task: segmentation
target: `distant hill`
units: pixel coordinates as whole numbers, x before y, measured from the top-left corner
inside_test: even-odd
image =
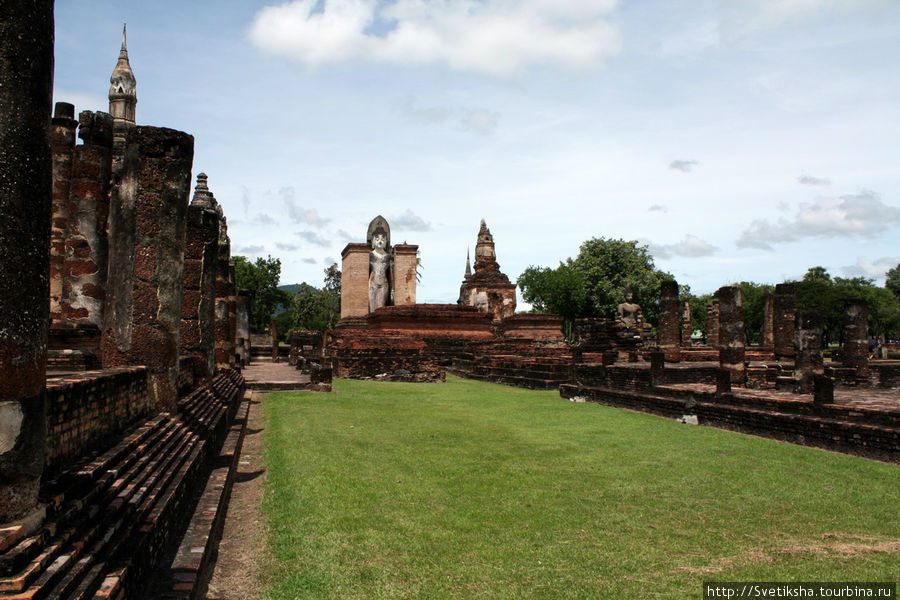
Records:
[[[300,289],[300,284],[289,284],[287,285],[280,285],[277,289],[287,292],[293,295]]]

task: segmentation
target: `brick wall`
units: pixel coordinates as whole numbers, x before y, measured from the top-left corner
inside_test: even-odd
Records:
[[[154,398],[148,391],[148,371],[147,367],[137,366],[86,372],[75,375],[49,378],[47,382],[48,424],[46,470],[51,473],[66,467],[70,463],[108,445],[109,441],[140,417],[146,416],[154,411]]]

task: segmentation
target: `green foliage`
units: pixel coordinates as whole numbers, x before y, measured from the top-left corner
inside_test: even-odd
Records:
[[[765,313],[765,306],[766,294],[774,292],[774,286],[766,284],[759,284],[752,282],[741,282],[740,285],[746,337],[748,343],[757,345],[761,343],[763,324]]]
[[[250,294],[250,325],[252,329],[258,332],[268,331],[273,316],[278,305],[289,301],[291,296],[278,289],[281,267],[280,259],[269,256],[265,259],[258,258],[252,263],[244,256],[235,256],[230,260],[235,269],[235,284],[237,289],[247,290]]]
[[[292,313],[295,326],[301,329],[322,331],[334,327],[340,316],[340,298],[341,274],[336,263],[325,269],[324,287],[320,289],[305,283],[300,284],[299,288],[293,298],[293,309]]]
[[[896,572],[897,556],[889,548],[900,536],[896,502],[897,466],[707,427],[688,427],[670,420],[594,404],[562,402],[557,393],[513,388],[449,377],[444,384],[412,384],[335,380],[333,394],[272,393],[263,402],[267,476],[263,506],[269,555],[264,574],[267,598],[368,599],[373,598],[490,599],[549,598],[698,598],[703,580],[738,581],[880,581]],[[854,543],[862,549],[849,553],[840,550]]]
[[[824,336],[826,343],[840,342],[845,321],[844,308],[846,299],[861,298],[867,301],[869,309],[869,323],[870,335],[894,337],[900,334],[900,299],[888,289],[876,287],[871,279],[861,277],[849,278],[831,277],[823,267],[812,267],[804,276],[802,280],[796,283],[798,309],[819,311],[823,316],[825,328]]]
[[[561,264],[555,269],[530,266],[518,277],[517,283],[522,290],[524,300],[532,305],[535,312],[548,312],[560,315],[564,318],[564,327],[567,337],[570,336],[574,319],[585,314],[587,309],[587,297],[583,278],[580,272],[569,264]]]
[[[656,268],[646,246],[639,246],[638,242],[606,238],[592,238],[583,243],[576,258],[567,260],[554,269],[529,266],[517,280],[524,299],[538,310],[554,312],[568,319],[579,317],[614,317],[619,304],[623,302],[626,285],[631,285],[635,302],[641,305],[646,321],[654,325],[658,323],[658,301],[661,280],[673,279],[671,275]]]
[[[900,263],[897,266],[887,271],[886,276],[885,288],[891,291],[896,297],[900,298]]]

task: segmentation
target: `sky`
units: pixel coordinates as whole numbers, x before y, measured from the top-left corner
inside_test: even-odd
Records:
[[[325,267],[338,261],[347,242],[364,242],[368,223],[379,214],[390,223],[392,243],[419,244],[421,262],[418,302],[455,302],[482,218],[494,235],[498,264],[513,282],[529,265],[554,267],[577,254],[581,243],[595,237],[631,239],[648,246],[656,264],[698,295],[741,280],[772,284],[801,277],[810,266],[825,266],[833,276],[872,278],[882,286],[885,272],[900,263],[900,8],[898,0],[244,0],[127,2],[56,0],[55,101],[71,102],[80,110],[108,110],[108,87],[126,21],[129,58],[137,80],[137,123],[184,130],[195,137],[194,176],[203,171],[228,220],[233,255],[280,258],[283,284],[305,282],[321,287]]]

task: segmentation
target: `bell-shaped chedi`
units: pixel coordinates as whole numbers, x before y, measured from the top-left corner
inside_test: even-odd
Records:
[[[496,254],[493,236],[482,218],[476,242],[474,273],[468,274],[469,263],[467,257],[467,274],[461,286],[458,304],[474,306],[493,315],[494,321],[499,321],[514,314],[516,306],[515,284],[511,283],[508,277],[502,273],[496,259]]]

